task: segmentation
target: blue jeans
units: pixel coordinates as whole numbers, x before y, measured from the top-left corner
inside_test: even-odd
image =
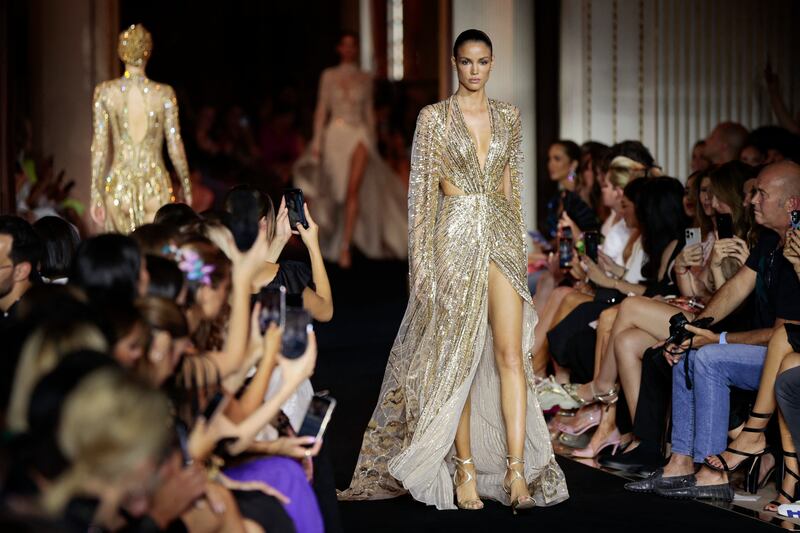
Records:
[[[726,448],[730,405],[730,387],[757,391],[767,350],[765,346],[734,344],[711,344],[691,352],[689,358],[689,374],[694,386],[691,390],[687,388],[684,371],[687,358],[683,357],[673,368],[672,395],[672,451],[681,455],[693,457],[695,462],[702,463],[707,456],[720,453]]]

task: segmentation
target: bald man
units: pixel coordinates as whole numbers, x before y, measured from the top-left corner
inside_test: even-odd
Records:
[[[740,152],[744,146],[747,138],[748,132],[746,128],[740,124],[733,122],[723,122],[716,126],[705,141],[704,154],[714,165],[720,165],[739,158]]]
[[[704,498],[731,501],[734,496],[726,474],[704,466],[695,473],[696,463],[702,464],[706,458],[724,452],[727,442],[730,387],[748,390],[758,389],[769,342],[774,330],[787,322],[800,323],[800,281],[791,264],[782,253],[785,236],[790,227],[790,218],[786,208],[789,198],[800,195],[800,166],[789,160],[767,166],[757,178],[752,199],[756,220],[764,228],[745,265],[716,292],[699,318],[712,317],[717,323],[735,310],[755,291],[751,328],[747,331],[715,333],[710,330],[686,326],[694,335],[691,352],[686,353],[689,343],[681,347],[671,346],[664,354],[672,368],[672,412],[682,414],[673,418],[672,441],[672,455],[667,465],[645,480],[627,484],[626,489],[638,492],[651,492],[673,498]],[[730,466],[735,466],[747,457],[727,453]],[[754,453],[760,450],[745,450]]]

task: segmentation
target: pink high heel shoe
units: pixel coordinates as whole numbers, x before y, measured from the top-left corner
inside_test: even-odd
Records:
[[[555,426],[559,431],[575,436],[581,435],[590,429],[598,426],[601,420],[601,410],[598,406],[597,408],[593,408],[577,415],[576,424],[566,424],[562,422],[557,422]]]
[[[591,443],[585,448],[573,451],[572,457],[579,458],[587,458],[587,459],[596,457],[602,450],[609,446],[613,446],[612,454],[616,453],[617,450],[621,443],[622,438],[617,428],[601,443],[594,448]]]

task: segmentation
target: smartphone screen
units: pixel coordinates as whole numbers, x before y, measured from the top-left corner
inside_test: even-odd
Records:
[[[305,217],[304,204],[304,197],[301,189],[294,188],[296,189],[286,189],[284,195],[289,216],[289,220],[292,230],[295,230],[297,223],[301,224],[305,229],[309,228],[308,223]]]
[[[259,294],[259,300],[261,304],[261,308],[259,316],[259,323],[261,334],[264,335],[270,324],[274,323],[281,327],[285,325],[286,297],[286,289],[283,285],[276,289],[262,288]]]
[[[308,344],[308,333],[311,323],[311,318],[308,312],[301,308],[286,308],[285,321],[282,337],[281,355],[292,360],[300,357],[304,354]]]
[[[726,213],[716,214],[717,233],[719,239],[733,238],[733,227],[732,216]]]
[[[336,404],[336,400],[330,397],[314,395],[312,399],[298,433],[298,436],[312,436],[318,439],[322,438]]]
[[[793,210],[791,213],[791,227],[796,230],[800,229],[800,210]]]

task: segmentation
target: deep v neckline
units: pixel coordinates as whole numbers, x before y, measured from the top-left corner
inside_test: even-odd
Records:
[[[476,164],[481,174],[484,174],[488,164],[491,153],[492,145],[494,141],[494,120],[491,100],[487,98],[487,109],[489,116],[490,134],[486,157],[482,166],[481,164],[478,151],[478,144],[477,140],[466,123],[464,116],[459,104],[457,95],[453,95],[455,105],[461,124],[470,140]]]

